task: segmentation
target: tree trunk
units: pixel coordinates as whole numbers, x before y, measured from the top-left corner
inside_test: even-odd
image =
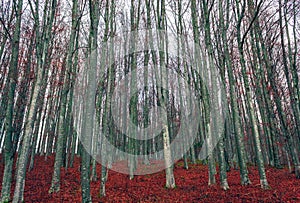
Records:
[[[8,97],[6,113],[6,121],[5,126],[6,130],[6,134],[4,142],[4,160],[5,164],[2,183],[1,196],[1,202],[6,202],[10,201],[10,197],[12,177],[12,171],[14,159],[14,155],[12,142],[14,128],[13,130],[13,118],[15,93],[18,77],[17,69],[18,65],[19,46],[20,38],[20,30],[21,26],[22,14],[23,0],[19,0],[18,2],[14,1],[14,8],[16,8],[15,13],[16,19],[16,23],[13,37],[12,46],[11,59],[9,67],[8,84]]]

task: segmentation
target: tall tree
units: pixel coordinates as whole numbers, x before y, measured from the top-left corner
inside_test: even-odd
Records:
[[[159,102],[163,107],[165,112],[162,114],[163,118],[163,121],[167,123],[163,127],[163,143],[164,155],[166,178],[166,188],[175,188],[176,185],[173,170],[172,157],[170,145],[170,139],[169,126],[167,114],[167,107],[168,97],[167,93],[163,88],[158,88]],[[159,46],[159,60],[160,66],[159,64],[161,75],[162,75],[161,80],[161,85],[157,84],[160,87],[167,87],[168,84],[166,80],[168,76],[166,60],[166,46],[168,46],[167,41],[166,16],[165,1],[164,0],[160,1],[157,1],[157,6],[158,24]]]
[[[11,54],[12,54],[10,63],[9,67],[8,84],[8,101],[6,113],[6,124],[5,122],[6,133],[4,147],[4,153],[5,165],[2,183],[1,198],[1,202],[6,202],[10,201],[10,196],[12,177],[12,169],[14,160],[13,143],[12,145],[13,139],[13,119],[14,111],[15,91],[18,79],[18,71],[17,73],[18,63],[19,49],[21,26],[22,14],[23,0],[13,1],[13,9],[16,17],[16,21],[15,28],[13,36],[11,43],[12,50]]]
[[[25,130],[22,143],[20,150],[19,160],[17,167],[16,184],[14,194],[13,202],[23,202],[24,198],[23,194],[24,192],[25,180],[27,164],[30,146],[32,135],[34,129],[33,128],[36,116],[36,109],[38,102],[38,96],[41,89],[43,78],[43,71],[49,45],[49,41],[51,40],[51,33],[54,20],[56,7],[57,5],[57,0],[52,0],[49,9],[49,15],[48,13],[49,20],[44,26],[45,34],[43,40],[40,35],[39,30],[39,2],[35,2],[35,10],[31,2],[30,5],[37,29],[36,30],[36,37],[37,41],[36,45],[37,59],[36,81],[33,90],[28,112],[28,115],[25,127]]]
[[[82,202],[92,202],[90,191],[90,165],[91,157],[90,159],[91,146],[91,140],[93,133],[94,124],[95,104],[95,98],[94,91],[96,87],[96,77],[97,65],[98,49],[97,45],[98,35],[98,29],[100,14],[99,10],[100,8],[100,2],[93,0],[89,0],[90,20],[89,39],[88,44],[88,59],[86,68],[87,78],[88,78],[87,85],[87,89],[86,100],[84,101],[85,109],[82,122],[81,136],[81,140],[84,144],[85,147],[82,147],[81,154],[81,184],[82,198]],[[90,147],[88,150],[86,146]]]
[[[78,30],[79,21],[78,8],[78,0],[73,0],[72,15],[72,22],[71,31],[68,50],[66,60],[66,66],[61,75],[62,80],[64,85],[61,96],[61,103],[59,119],[59,126],[57,146],[56,150],[55,159],[54,170],[51,184],[50,193],[54,192],[58,192],[60,188],[60,171],[63,164],[64,149],[65,141],[67,134],[67,123],[66,119],[67,103],[67,97],[70,90],[71,86],[70,84],[71,80],[70,76],[73,71],[73,54],[76,50],[75,49],[75,43],[76,37]],[[74,98],[70,98],[71,101]],[[67,108],[70,109],[71,107]]]

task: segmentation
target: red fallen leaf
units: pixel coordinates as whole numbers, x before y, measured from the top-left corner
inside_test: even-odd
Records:
[[[233,170],[228,173],[228,182],[230,186],[230,190],[225,192],[219,188],[220,181],[217,175],[217,185],[208,187],[208,171],[207,166],[191,164],[189,166],[189,170],[183,169],[183,161],[179,161],[175,166],[174,172],[177,188],[170,190],[164,188],[165,180],[165,175],[164,171],[158,173],[141,176],[136,176],[133,180],[129,180],[127,175],[118,173],[113,171],[109,171],[108,181],[106,185],[107,196],[102,198],[98,197],[99,192],[100,180],[91,183],[91,194],[94,202],[159,202],[163,201],[168,202],[262,202],[300,202],[300,182],[286,169],[279,170],[268,167],[266,169],[268,181],[271,187],[271,190],[262,190],[260,187],[259,174],[257,168],[253,166],[249,167],[249,176],[253,184],[248,186],[240,186],[239,170]],[[46,161],[44,157],[36,157],[35,168],[27,174],[24,194],[25,202],[81,202],[80,175],[79,165],[80,159],[76,158],[74,164],[74,168],[69,168],[66,172],[63,168],[61,172],[62,179],[60,192],[51,194],[47,193],[50,188],[54,162],[54,156],[49,156]],[[0,164],[0,176],[2,179],[3,171],[3,164]],[[97,165],[97,171],[98,177],[101,173],[101,166]]]

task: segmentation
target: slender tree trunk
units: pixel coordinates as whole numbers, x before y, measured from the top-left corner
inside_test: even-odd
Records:
[[[89,1],[90,13],[90,21],[89,44],[89,55],[88,53],[89,62],[88,60],[89,66],[85,68],[87,68],[87,73],[89,79],[87,89],[88,89],[86,97],[86,104],[85,102],[86,107],[85,112],[83,116],[83,120],[81,134],[82,139],[81,142],[84,142],[85,147],[82,147],[81,156],[82,160],[81,161],[81,180],[82,198],[82,202],[92,202],[90,191],[90,159],[91,161],[90,155],[87,150],[91,150],[91,139],[93,134],[94,121],[95,103],[94,105],[95,100],[94,89],[96,86],[96,76],[97,64],[98,50],[97,52],[98,27],[100,15],[99,10],[100,9],[98,1],[91,0]],[[87,149],[88,146],[90,149]]]
[[[251,124],[252,122],[252,128],[254,140],[254,145],[256,154],[256,158],[259,170],[261,187],[265,189],[269,188],[265,172],[263,157],[262,153],[260,137],[259,133],[257,120],[255,115],[255,111],[252,92],[251,93],[249,78],[246,73],[246,71],[247,73],[244,53],[243,42],[246,32],[243,37],[242,39],[241,34],[241,21],[244,15],[245,4],[242,9],[243,9],[241,14],[237,14],[239,15],[239,17],[237,25],[237,36],[240,62],[242,69],[243,78],[245,86],[246,94],[246,101],[249,109]],[[253,19],[257,17],[255,13],[253,17]],[[259,10],[254,11],[259,13]],[[259,5],[258,8],[256,9],[259,9]]]
[[[55,11],[57,3],[56,0],[53,0],[51,6],[49,14],[49,21],[45,28],[45,39],[41,45],[37,44],[37,51],[38,57],[36,83],[34,87],[28,113],[28,119],[25,126],[25,130],[21,147],[17,169],[16,184],[14,194],[13,202],[17,203],[18,202],[23,202],[25,197],[23,197],[25,182],[26,170],[29,152],[31,139],[33,131],[33,128],[35,120],[38,100],[38,96],[41,89],[42,84],[43,80],[42,75],[43,77],[43,67],[46,56],[48,49],[49,43],[51,36],[51,32],[52,26],[54,19]],[[39,27],[38,19],[37,14],[38,16],[38,2],[36,2],[36,12],[34,13],[36,26]],[[36,31],[37,40],[40,40],[38,31]]]
[[[13,134],[13,119],[15,92],[16,87],[18,78],[17,70],[18,64],[19,46],[20,38],[20,29],[21,27],[23,0],[19,0],[18,2],[15,1],[14,3],[16,19],[15,31],[14,32],[12,44],[12,55],[9,68],[8,83],[8,101],[6,113],[6,124],[5,122],[6,130],[6,134],[4,142],[4,158],[5,164],[2,183],[1,196],[1,202],[6,202],[10,201],[10,196],[12,177],[12,170],[14,159],[14,155],[12,142]]]
[[[231,61],[229,52],[227,35],[226,33],[228,29],[228,20],[230,19],[227,19],[227,23],[225,26],[223,15],[220,15],[221,29],[222,29],[221,34],[222,40],[224,45],[225,59],[225,63],[227,66],[227,70],[229,81],[230,102],[231,108],[231,113],[232,117],[234,134],[238,161],[240,170],[241,184],[243,185],[247,185],[251,184],[251,180],[250,182],[248,175],[248,172],[245,159],[245,147],[243,141],[243,134],[241,129],[240,118],[238,114],[237,94],[236,91],[235,87],[232,61]],[[229,13],[229,1],[227,1],[226,9],[226,13]],[[222,6],[219,8],[221,12],[222,14],[223,12]]]
[[[63,83],[61,98],[61,105],[59,115],[59,125],[57,145],[55,156],[54,170],[52,178],[51,187],[48,193],[57,192],[60,190],[60,171],[63,164],[63,157],[65,153],[64,147],[65,143],[64,141],[66,136],[68,132],[66,131],[67,125],[66,119],[67,103],[67,96],[71,87],[69,83],[70,83],[70,74],[66,74],[66,72],[73,72],[73,66],[72,62],[77,29],[79,19],[78,18],[78,0],[73,0],[72,17],[72,24],[70,37],[68,50],[66,60],[66,66],[61,74],[61,80]],[[74,98],[70,98],[71,101]],[[69,108],[70,110],[70,105]]]
[[[286,53],[284,40],[285,40],[284,36],[284,32],[282,14],[282,7],[281,0],[279,0],[279,14],[280,32],[282,51],[282,56],[283,60],[284,72],[287,82],[289,93],[292,100],[295,100],[294,95],[298,95],[293,93],[294,92],[290,78],[289,73],[288,64],[288,60],[287,62],[288,57]],[[294,142],[292,136],[290,135],[286,135],[288,138],[288,142],[290,146],[288,146],[292,149],[290,151],[293,162],[295,169],[295,171],[296,177],[300,179],[300,167],[299,156],[297,156],[296,147],[294,146]],[[296,125],[296,130],[300,124],[299,125],[299,120],[300,114],[299,116],[298,106],[296,106],[296,102],[291,100],[291,104],[295,119]],[[292,64],[294,62],[290,61],[291,65]],[[289,40],[289,36],[287,35],[288,40]],[[299,129],[298,131],[298,137],[299,135]],[[293,84],[296,85],[298,84]]]
[[[167,124],[163,126],[163,141],[164,157],[166,169],[165,168],[166,174],[166,188],[175,188],[176,184],[175,185],[175,180],[173,172],[172,156],[170,146],[170,144],[169,125]],[[161,86],[163,87],[167,87],[167,81],[165,81],[165,77],[167,77],[167,68],[165,63],[166,57],[165,59],[166,39],[166,35],[163,31],[157,34],[159,34],[160,41],[159,43],[160,49],[159,53],[160,69],[162,77]],[[158,19],[160,19],[158,23],[158,29],[166,32],[166,27],[165,20],[166,22],[165,9],[165,1],[163,0],[161,2],[157,4],[158,8],[157,9]],[[168,94],[163,90],[159,88],[158,88],[159,99],[160,103],[164,109],[164,111],[167,111]],[[164,112],[163,118],[165,122],[168,122],[167,112]]]

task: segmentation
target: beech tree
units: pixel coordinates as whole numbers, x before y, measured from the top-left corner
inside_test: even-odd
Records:
[[[266,189],[272,187],[266,173],[266,166],[281,169],[285,166],[300,179],[300,153],[299,28],[299,3],[295,0],[280,0],[275,2],[268,0],[219,1],[181,0],[175,2],[168,0],[109,1],[83,0],[61,1],[57,0],[33,1],[14,0],[0,2],[0,151],[4,161],[1,194],[1,202],[17,202],[28,201],[24,196],[26,172],[35,168],[35,157],[42,156],[47,160],[49,156],[55,157],[51,185],[47,192],[54,193],[60,191],[62,166],[66,172],[80,156],[80,183],[83,202],[92,202],[90,183],[96,181],[100,197],[107,196],[106,185],[109,175],[115,164],[126,163],[129,181],[135,180],[141,166],[148,169],[160,162],[165,166],[166,188],[175,188],[176,169],[174,162],[178,151],[182,152],[183,166],[187,171],[195,164],[207,165],[208,185],[217,185],[216,174],[220,176],[220,187],[224,190],[230,190],[227,174],[232,168],[239,169],[240,183],[245,186],[251,184],[248,169],[249,164],[254,165],[258,169],[261,188]],[[157,136],[143,130],[145,140],[134,139],[139,136],[137,128],[157,128],[163,124]],[[197,123],[183,124],[184,117],[194,117]],[[185,136],[179,143],[174,143],[181,129]],[[191,105],[194,99],[199,108],[197,115]],[[194,92],[195,99],[185,91]],[[172,70],[178,75],[172,78]],[[77,87],[77,82],[82,82],[81,87]],[[193,126],[198,126],[193,133]],[[108,143],[116,148],[111,149]],[[220,113],[221,119],[215,114]],[[174,56],[174,51],[180,56]]]
[[[7,104],[1,104],[6,106],[6,110],[4,107],[2,112],[6,112],[5,121],[6,134],[4,144],[5,163],[5,167],[3,177],[1,195],[1,202],[6,202],[10,201],[10,196],[12,177],[12,171],[14,159],[13,142],[13,129],[14,101],[16,93],[15,92],[16,87],[18,78],[17,67],[18,69],[18,62],[21,24],[22,16],[23,0],[13,2],[14,14],[16,17],[16,21],[14,33],[12,38],[10,39],[12,44],[11,45],[12,48],[11,53],[11,57],[9,66],[8,81],[7,86],[8,84],[8,95]],[[3,21],[1,21],[4,27]]]
[[[67,150],[63,147],[66,145],[66,141],[68,136],[68,131],[67,133],[68,127],[73,123],[68,123],[70,118],[70,113],[68,113],[72,107],[70,105],[68,106],[68,95],[71,95],[69,99],[71,103],[73,98],[72,94],[72,90],[73,86],[72,86],[74,75],[72,78],[71,74],[76,74],[76,68],[73,67],[73,60],[74,52],[76,52],[76,46],[75,44],[76,40],[76,36],[78,32],[78,28],[80,21],[78,9],[79,5],[77,0],[74,0],[72,7],[72,25],[71,30],[68,50],[66,58],[65,67],[60,77],[64,85],[61,95],[61,104],[59,116],[59,121],[58,125],[59,125],[57,145],[56,149],[54,170],[51,187],[49,191],[50,193],[54,191],[55,192],[59,191],[60,179],[60,174],[61,166],[66,165],[63,163],[64,151]]]

